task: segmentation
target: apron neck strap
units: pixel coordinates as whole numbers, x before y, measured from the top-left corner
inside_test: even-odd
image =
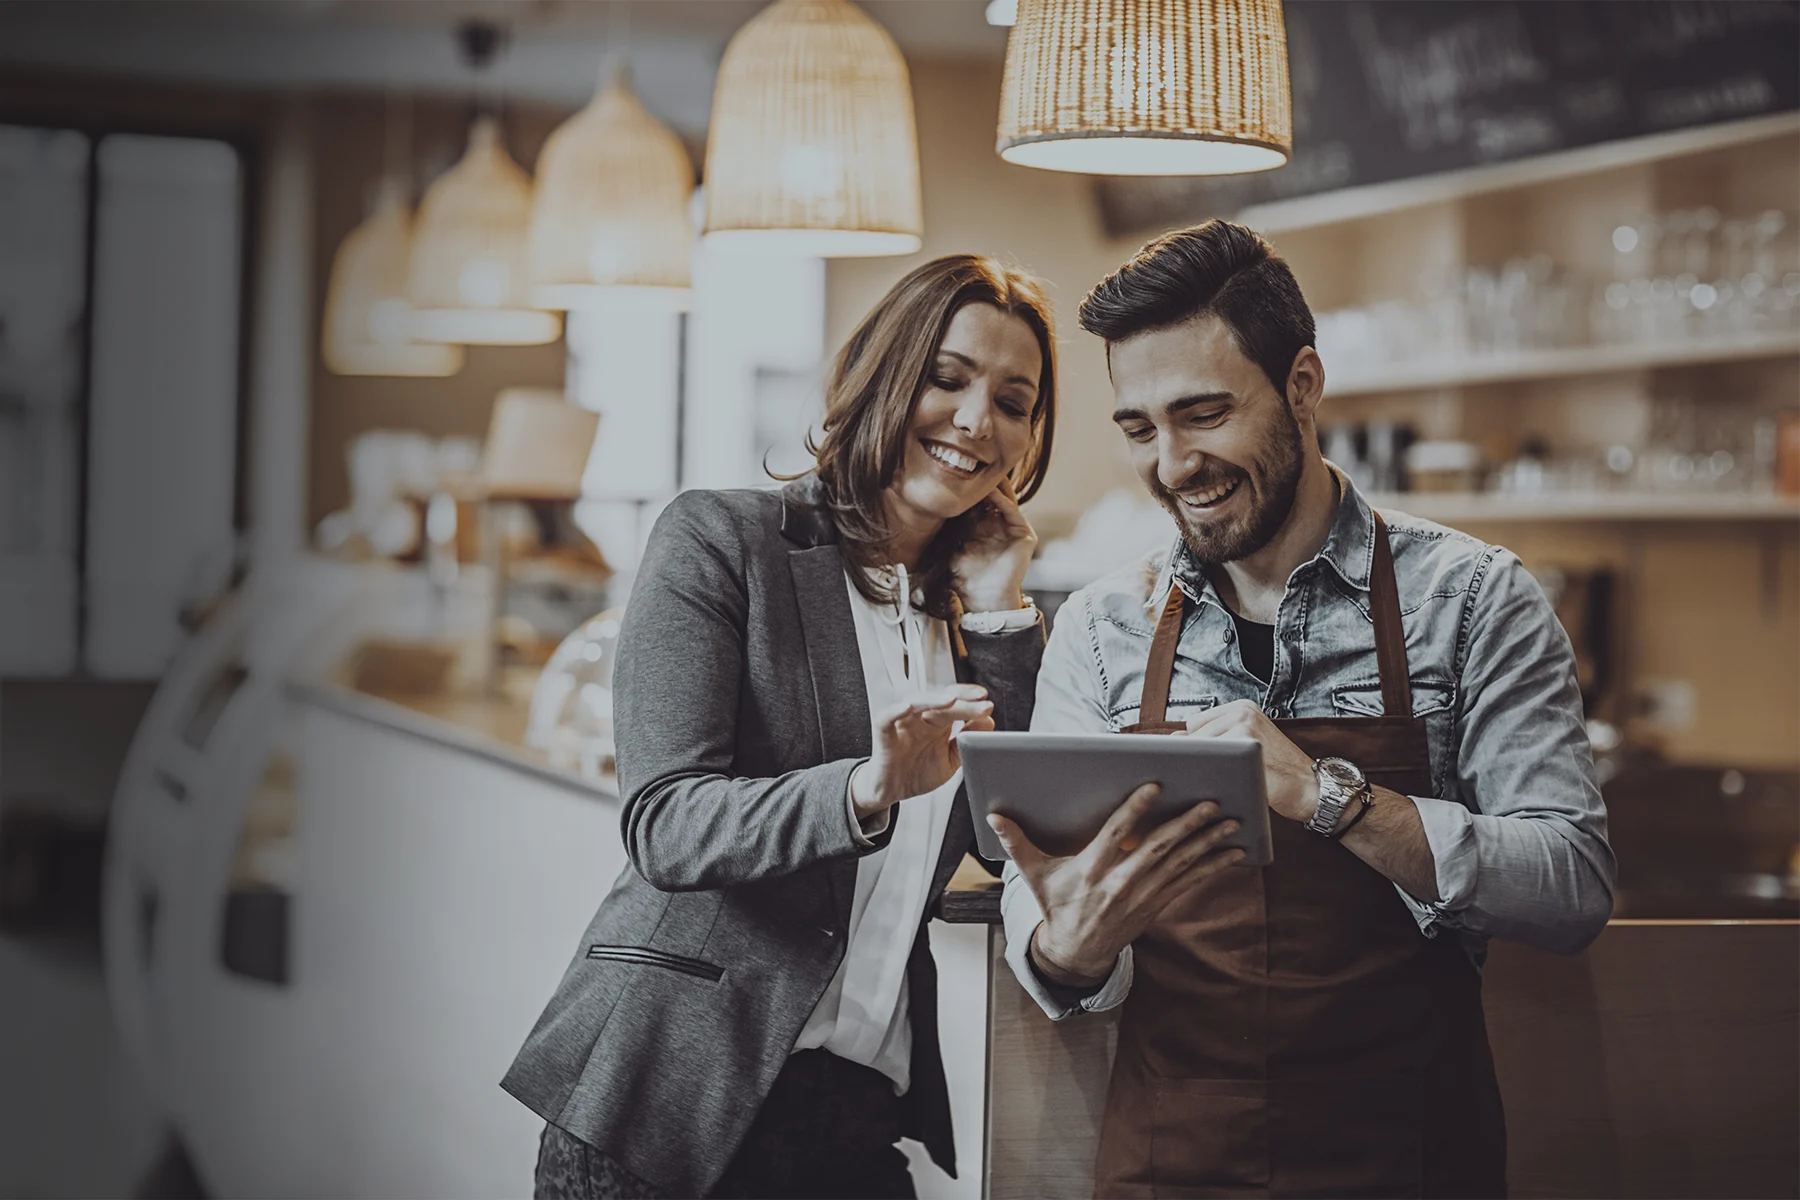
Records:
[[[1385,715],[1411,717],[1413,711],[1411,698],[1410,679],[1395,572],[1386,526],[1380,515],[1372,511],[1375,527],[1374,552],[1370,583],[1372,618]]]
[[[1165,720],[1172,679],[1175,655],[1185,614],[1185,594],[1171,575],[1168,595],[1154,634],[1147,663],[1139,714],[1139,724],[1156,724]]]
[[[1407,717],[1412,715],[1410,680],[1396,579],[1386,526],[1379,514],[1374,514],[1375,529],[1374,550],[1370,587],[1376,653],[1385,715]],[[1186,609],[1186,595],[1171,576],[1169,591],[1154,633],[1146,669],[1139,712],[1140,725],[1165,722],[1176,654]]]

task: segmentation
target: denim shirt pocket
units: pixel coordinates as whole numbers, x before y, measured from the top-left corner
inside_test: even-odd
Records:
[[[1211,695],[1171,695],[1167,705],[1166,720],[1173,722],[1185,722],[1218,705],[1218,697]],[[1139,703],[1114,707],[1109,713],[1109,721],[1114,732],[1138,722],[1140,709]]]
[[[1425,719],[1434,783],[1441,792],[1452,750],[1454,687],[1446,681],[1414,678],[1411,683],[1413,717]],[[1385,715],[1380,681],[1377,677],[1339,685],[1332,690],[1333,713],[1341,717],[1364,717]]]

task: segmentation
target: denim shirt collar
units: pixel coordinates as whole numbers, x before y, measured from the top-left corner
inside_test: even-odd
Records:
[[[1340,486],[1340,500],[1332,528],[1317,558],[1331,566],[1344,582],[1362,591],[1369,591],[1372,572],[1376,529],[1373,509],[1348,476],[1327,459],[1326,464],[1337,478]]]
[[[1312,561],[1323,561],[1350,586],[1365,592],[1369,590],[1374,552],[1375,527],[1373,510],[1348,476],[1327,459],[1326,464],[1339,482],[1340,497],[1333,523],[1322,548]],[[1205,570],[1196,562],[1184,539],[1177,536],[1152,588],[1145,607],[1153,618],[1165,604],[1170,584],[1174,580],[1194,603],[1210,600],[1224,608]]]

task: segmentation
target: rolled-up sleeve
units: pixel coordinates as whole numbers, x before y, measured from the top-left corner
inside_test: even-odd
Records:
[[[1037,678],[1036,699],[1030,728],[1035,732],[1088,733],[1109,731],[1111,726],[1103,706],[1083,594],[1077,592],[1058,611]],[[1023,988],[1053,1021],[1084,1011],[1101,1011],[1120,1005],[1129,993],[1133,971],[1131,947],[1122,950],[1107,981],[1096,991],[1085,993],[1051,984],[1033,969],[1027,955],[1031,937],[1043,918],[1042,909],[1014,864],[1007,862],[1003,874],[1002,910],[1007,962]]]
[[[1575,954],[1594,940],[1610,918],[1616,865],[1606,838],[1605,808],[1596,783],[1571,645],[1542,590],[1512,552],[1492,549],[1471,591],[1464,623],[1455,722],[1455,798],[1414,797],[1435,862],[1439,899],[1428,903],[1401,891],[1424,932],[1434,935],[1440,927],[1488,938],[1504,938],[1558,953]]]
[[[1042,909],[1014,865],[1005,863],[1002,914],[1006,940],[1006,960],[1022,987],[1052,1020],[1061,1020],[1081,1012],[1105,1011],[1123,1003],[1129,993],[1133,976],[1133,956],[1130,945],[1122,950],[1109,977],[1097,990],[1086,992],[1057,985],[1045,979],[1032,967],[1028,954],[1031,938],[1043,918]]]

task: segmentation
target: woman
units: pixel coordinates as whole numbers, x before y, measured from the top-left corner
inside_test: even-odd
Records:
[[[1037,490],[1048,465],[1056,407],[1050,309],[1036,281],[979,256],[955,255],[924,264],[902,279],[857,328],[833,365],[816,470],[775,491],[684,492],[653,531],[625,616],[614,687],[623,836],[631,863],[595,916],[562,983],[503,1084],[547,1121],[537,1171],[538,1196],[912,1196],[900,1137],[918,1137],[947,1171],[955,1169],[948,1098],[937,1041],[935,969],[926,940],[927,908],[971,842],[971,822],[957,787],[954,729],[1027,728],[1044,633],[1020,587],[1036,540],[1017,503]]]

